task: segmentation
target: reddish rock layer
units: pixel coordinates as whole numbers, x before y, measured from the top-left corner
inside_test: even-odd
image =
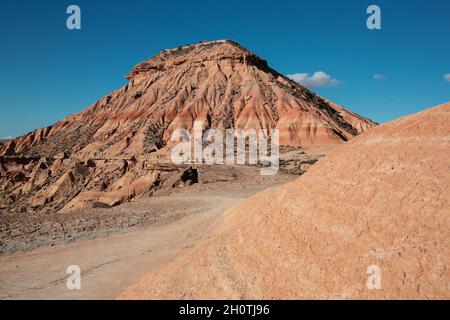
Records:
[[[196,44],[162,51],[152,58],[134,67],[127,77],[130,81],[127,85],[109,94],[81,113],[69,117],[49,127],[37,130],[0,146],[0,155],[22,155],[51,157],[62,152],[78,158],[89,158],[147,154],[165,146],[170,139],[171,133],[178,128],[191,128],[195,120],[205,121],[205,127],[250,129],[255,128],[279,128],[282,145],[305,146],[334,144],[344,141],[374,125],[371,121],[354,114],[325,100],[268,67],[267,62],[236,43],[223,40]]]

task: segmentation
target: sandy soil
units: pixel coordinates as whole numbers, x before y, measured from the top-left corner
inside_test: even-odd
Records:
[[[212,236],[198,245],[181,258],[176,259],[158,271],[151,273],[120,295],[120,299],[446,299],[450,299],[450,158],[446,156],[450,149],[450,102],[442,105],[381,125],[339,146],[298,179],[277,188],[263,191],[228,210],[221,217],[223,223]]]
[[[96,219],[86,219],[86,212],[69,216],[78,223],[65,223],[77,226],[72,228],[72,234],[67,230],[63,233],[55,231],[54,241],[44,236],[45,240],[34,241],[30,246],[23,246],[21,250],[29,250],[36,246],[46,246],[26,252],[4,253],[0,255],[0,299],[113,299],[123,290],[148,273],[179,256],[203,239],[207,238],[221,223],[220,214],[226,209],[261,190],[292,180],[295,176],[281,173],[273,177],[262,177],[256,174],[257,168],[247,168],[242,172],[238,172],[239,179],[232,181],[217,181],[213,183],[201,184],[175,191],[171,194],[142,199],[117,207],[116,212],[98,210]],[[78,265],[82,269],[81,290],[67,290],[66,281],[69,276],[66,272],[68,265]],[[122,221],[123,225],[120,234],[120,224],[108,223],[90,229],[90,225],[96,221],[102,221],[109,213],[113,222]],[[135,224],[129,222],[131,216],[144,217],[144,222],[135,218]],[[113,217],[123,216],[124,212],[129,213],[121,221]],[[87,221],[79,227],[80,216]]]

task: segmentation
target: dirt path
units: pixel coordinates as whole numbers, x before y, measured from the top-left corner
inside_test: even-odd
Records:
[[[148,198],[139,204],[151,207],[168,207],[183,211],[182,219],[158,226],[147,226],[135,231],[92,240],[84,240],[52,247],[47,247],[24,253],[5,254],[0,256],[0,299],[113,299],[125,288],[139,280],[143,275],[176,257],[209,235],[220,223],[220,214],[240,200],[272,185],[256,185],[243,187],[235,184],[232,188],[216,190],[201,189],[183,193],[178,193],[167,196]],[[81,290],[67,290],[66,281],[69,276],[66,272],[68,265],[78,265],[81,269]]]

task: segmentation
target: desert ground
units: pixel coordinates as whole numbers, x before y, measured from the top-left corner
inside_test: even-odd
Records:
[[[449,241],[450,175],[448,153],[450,149],[450,102],[442,105],[380,125],[339,146],[320,160],[299,178],[273,189],[267,189],[239,203],[221,216],[223,223],[211,238],[206,239],[181,258],[177,258],[162,269],[151,273],[120,295],[121,299],[439,299],[449,299]],[[373,274],[379,279],[374,282]]]
[[[282,157],[282,166],[279,173],[273,176],[260,176],[258,166],[207,166],[200,170],[200,183],[175,188],[153,196],[145,197],[111,208],[87,209],[65,214],[36,213],[32,214],[22,213],[2,214],[0,221],[1,228],[0,279],[0,299],[114,299],[124,290],[141,279],[144,275],[165,265],[211,235],[221,223],[221,216],[225,210],[259,191],[285,183],[297,178],[302,161],[295,150]],[[69,265],[79,265],[82,272],[82,290],[68,290],[66,286],[66,270]],[[304,170],[312,164],[311,159],[318,159],[333,148],[311,148],[303,156]]]
[[[214,40],[163,50],[132,68],[126,77],[127,84],[106,95],[79,113],[68,116],[49,126],[0,143],[0,299],[113,299],[403,299],[449,298],[449,184],[450,102],[381,125],[325,98],[271,68],[266,60],[232,40]],[[196,146],[206,152],[211,145],[228,144],[224,135],[231,138],[231,161],[246,152],[250,146],[258,148],[258,161],[240,165],[198,165],[192,159],[189,147]],[[268,146],[278,140],[280,147],[280,170],[273,176],[260,175],[262,167],[267,166]],[[179,130],[195,137],[186,140],[188,148],[181,153],[188,161],[178,166],[170,156],[180,142]],[[67,290],[67,266],[81,267],[81,290]],[[367,282],[368,270],[378,270],[376,290]],[[244,139],[243,131],[253,133],[254,139]],[[219,133],[212,144],[211,132]],[[220,159],[219,147],[213,154]]]

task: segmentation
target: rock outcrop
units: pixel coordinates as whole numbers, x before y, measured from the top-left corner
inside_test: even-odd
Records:
[[[192,250],[186,255],[147,277],[123,293],[120,298],[260,299],[449,299],[450,235],[450,160],[450,102],[440,106],[379,126],[338,147],[297,180],[275,189],[269,189],[252,197],[223,214],[223,226],[215,235]]]
[[[374,123],[322,98],[270,68],[266,61],[234,42],[222,40],[201,43],[162,51],[150,59],[135,66],[128,75],[129,84],[109,94],[81,113],[70,116],[52,126],[37,130],[8,142],[0,148],[0,155],[19,155],[52,157],[62,152],[84,159],[99,157],[146,154],[159,150],[167,144],[173,131],[178,128],[191,129],[195,120],[204,121],[204,127],[249,129],[270,128],[279,128],[282,145],[305,146],[340,143],[371,127]]]
[[[85,207],[115,205],[148,191],[157,180],[157,172],[142,172],[133,167],[146,163],[159,163],[158,157],[167,155],[171,147],[171,133],[178,128],[192,129],[194,121],[202,121],[204,128],[268,129],[279,128],[281,144],[291,146],[333,145],[347,140],[371,127],[374,123],[322,98],[269,68],[266,61],[234,42],[222,40],[202,43],[162,51],[150,59],[135,66],[128,75],[129,84],[109,94],[82,112],[68,117],[53,125],[0,144],[0,198],[0,210],[11,211],[59,210],[66,212]],[[132,162],[131,158],[138,159],[138,163]],[[18,166],[24,170],[14,170]]]
[[[155,164],[151,161],[131,159],[90,159],[84,162],[75,159],[47,158],[18,158],[0,157],[0,212],[55,212],[66,213],[80,209],[101,208],[111,207],[126,202],[143,195],[150,195],[162,189],[171,189],[178,186],[191,184],[198,182],[188,176],[192,169],[187,167],[171,165]]]

